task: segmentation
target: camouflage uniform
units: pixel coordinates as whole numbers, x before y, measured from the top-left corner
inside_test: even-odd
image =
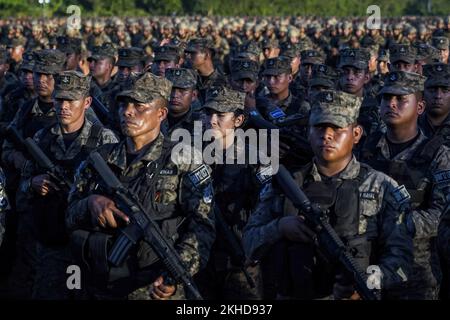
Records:
[[[310,107],[308,103],[304,100],[293,94],[290,89],[290,93],[288,97],[282,101],[278,101],[271,97],[270,93],[265,97],[271,100],[287,115],[297,114],[308,115]],[[264,63],[262,76],[266,76],[277,75],[285,73],[290,74],[291,69],[289,60],[280,56],[279,58],[275,58],[267,59]],[[262,112],[263,115],[268,112]]]
[[[365,88],[364,90],[362,104],[359,113],[358,122],[364,129],[363,135],[355,151],[357,155],[360,148],[364,145],[364,141],[375,132],[383,130],[384,125],[380,117],[378,102],[376,98],[376,94]],[[342,68],[345,66],[350,66],[363,71],[368,72],[368,65],[370,54],[367,49],[344,49],[340,51],[340,57],[338,65],[338,68]]]
[[[120,134],[120,125],[118,111],[118,106],[116,102],[116,98],[117,94],[121,91],[121,87],[127,80],[127,78],[123,79],[119,79],[116,75],[114,82],[113,89],[109,93],[109,100],[108,105],[111,112],[112,113],[108,119],[107,126],[119,134]],[[131,47],[129,48],[120,48],[118,51],[118,60],[116,64],[119,67],[126,67],[131,68],[140,64],[144,65],[145,55],[143,49],[135,47]]]
[[[237,257],[237,252],[234,252],[222,230],[225,227],[232,232],[240,245],[242,238],[242,231],[257,201],[259,190],[266,180],[263,174],[264,170],[271,169],[261,165],[250,163],[249,153],[258,153],[254,147],[240,140],[228,149],[223,151],[223,163],[218,162],[212,166],[212,174],[215,197],[215,208],[223,218],[224,225],[220,225],[220,221],[216,217],[217,238],[212,249],[210,259],[206,268],[197,274],[195,280],[205,299],[246,300],[262,299],[262,286],[259,265],[254,264],[247,266],[245,257]],[[208,98],[204,108],[217,112],[235,112],[239,110],[244,110],[244,102],[245,94],[234,90],[223,88],[216,88],[208,92]],[[242,270],[243,266],[255,284],[252,288]],[[245,163],[236,162],[245,156]]]
[[[31,297],[31,293],[33,286],[36,261],[36,241],[33,230],[33,217],[30,213],[30,208],[24,198],[24,193],[16,193],[16,208],[18,215],[18,224],[16,248],[17,255],[12,272],[10,277],[11,293],[13,297],[18,298],[27,299]],[[11,123],[18,131],[24,139],[29,137],[32,138],[37,131],[45,127],[56,123],[56,114],[52,103],[48,103],[42,104],[38,97],[27,102],[23,106],[16,114]],[[53,50],[42,50],[34,53],[34,58],[35,64],[33,68],[34,72],[54,75],[62,71],[65,60],[65,55],[59,51]],[[22,173],[14,169],[11,156],[14,151],[19,150],[19,147],[6,140],[3,145],[2,156],[2,160],[8,167],[9,183],[15,187],[18,179]]]
[[[0,81],[0,103],[6,94],[7,94],[13,89],[17,86],[17,81],[18,83],[17,77],[11,72],[6,71],[3,75],[0,75],[1,76]],[[6,49],[0,47],[0,64],[9,64],[9,55]]]
[[[412,258],[412,244],[404,223],[404,203],[397,199],[402,192],[395,182],[387,176],[360,163],[353,157],[344,170],[332,177],[326,177],[320,174],[315,161],[293,173],[295,179],[313,203],[318,203],[322,209],[329,209],[330,222],[338,234],[349,247],[357,263],[364,270],[370,265],[377,264],[383,273],[382,288],[387,289],[407,280],[409,268]],[[245,248],[249,258],[258,260],[269,254],[278,262],[280,278],[275,284],[275,290],[286,297],[307,299],[329,297],[336,299],[348,298],[354,291],[352,279],[345,276],[340,270],[323,261],[323,255],[318,255],[313,244],[292,242],[283,239],[278,226],[279,218],[288,215],[296,215],[298,211],[289,200],[279,194],[277,184],[261,190],[260,201],[245,227],[243,239]],[[345,93],[330,91],[324,91],[317,95],[311,111],[310,126],[322,123],[331,123],[339,127],[347,127],[356,121],[360,105],[360,99]]]
[[[214,221],[211,214],[212,196],[212,188],[209,168],[203,164],[196,164],[188,159],[190,152],[177,152],[169,156],[172,147],[161,133],[134,160],[130,161],[130,156],[127,152],[126,140],[98,148],[101,154],[125,186],[135,193],[145,208],[152,208],[157,222],[162,228],[164,235],[172,239],[189,273],[193,275],[206,265],[215,235]],[[131,297],[141,299],[150,299],[146,289],[165,269],[160,262],[156,262],[153,250],[145,242],[138,242],[139,252],[130,254],[128,263],[138,262],[133,273],[115,279],[111,278],[107,291],[103,286],[90,282],[95,297],[122,298],[137,290]],[[97,236],[106,235],[101,228],[93,229],[87,197],[92,194],[107,194],[101,179],[93,170],[88,162],[84,162],[78,170],[73,188],[69,195],[69,207],[66,218],[66,225],[72,233],[71,238],[74,244],[79,243],[75,239],[95,230]],[[128,97],[144,103],[160,97],[167,99],[171,89],[170,81],[146,73],[133,81],[117,97]],[[90,258],[91,272],[85,271],[88,278],[94,276],[91,280],[100,281],[109,275],[106,271],[99,273],[99,269],[94,267]],[[105,263],[94,251],[90,255],[97,265]],[[80,247],[76,252],[84,249]]]
[[[176,129],[184,129],[189,131],[193,136],[194,132],[194,121],[201,121],[203,117],[203,113],[193,109],[195,108],[191,105],[187,113],[181,116],[176,118],[172,116],[169,112],[168,116],[163,124],[162,132],[169,137]],[[195,90],[197,82],[197,73],[191,69],[179,68],[172,68],[167,70],[165,75],[168,80],[172,82],[172,88],[189,89]]]
[[[97,98],[108,110],[112,110],[111,101],[110,97],[112,92],[117,88],[117,84],[112,78],[106,83],[100,86],[93,77],[91,83],[90,95]],[[105,43],[101,46],[97,46],[93,48],[92,55],[88,59],[88,61],[95,60],[99,60],[107,58],[115,59],[117,51],[112,43]],[[102,124],[107,125],[110,123],[110,119],[98,111],[94,107],[94,111]]]
[[[72,261],[69,248],[64,233],[64,213],[66,209],[65,201],[68,195],[61,191],[57,194],[50,194],[44,197],[35,194],[31,188],[31,179],[36,176],[45,173],[41,168],[30,162],[25,165],[23,172],[20,192],[24,193],[28,200],[32,213],[35,218],[33,225],[38,239],[36,250],[37,254],[36,269],[36,276],[33,291],[33,299],[68,299],[71,295],[66,286],[66,270]],[[67,135],[62,133],[59,123],[43,129],[35,134],[34,139],[48,157],[62,169],[68,180],[72,180],[75,170],[91,150],[106,143],[114,143],[118,141],[114,134],[110,130],[102,128],[98,125],[95,126],[86,118],[82,127],[75,138],[70,142],[66,142]],[[77,100],[88,95],[90,78],[76,71],[67,71],[56,75],[54,97],[60,99]],[[52,223],[49,221],[60,221],[59,226],[57,222]]]
[[[8,124],[12,121],[17,111],[21,109],[25,102],[33,98],[35,92],[31,92],[22,85],[19,86],[6,95],[1,106],[0,113],[0,122],[1,130],[5,130]],[[28,71],[32,71],[34,63],[33,60],[33,54],[30,52],[24,54],[22,62],[20,66],[20,70]]]
[[[450,181],[447,177],[450,173],[450,153],[448,148],[439,144],[431,143],[420,130],[417,137],[411,140],[410,144],[398,150],[398,154],[393,154],[394,146],[387,139],[387,134],[376,134],[368,139],[362,154],[361,161],[365,162],[395,179],[400,184],[404,184],[411,196],[411,210],[406,219],[406,223],[410,231],[414,236],[414,262],[412,272],[407,284],[389,294],[396,298],[417,299],[437,299],[441,274],[436,249],[436,237],[439,220],[444,208],[448,202],[446,195],[450,190]],[[379,94],[407,95],[424,89],[424,77],[417,74],[397,71],[389,74],[385,85]]]
[[[446,117],[442,123],[437,127],[434,126],[429,119],[426,111],[419,117],[419,125],[421,129],[426,136],[430,138],[434,138],[435,137],[441,139],[442,143],[450,147],[450,114]],[[425,90],[434,87],[439,87],[449,89],[450,85],[450,69],[449,65],[438,63],[439,64],[427,65],[424,68],[424,74],[428,77],[425,83]]]
[[[197,88],[199,90],[200,100],[204,104],[206,96],[206,91],[210,88],[214,86],[219,86],[227,83],[227,79],[218,69],[214,69],[214,71],[209,75],[205,77],[201,76],[198,77]],[[210,40],[198,38],[197,39],[193,39],[189,41],[187,48],[185,49],[185,53],[194,53],[206,49],[214,50],[214,47]]]
[[[325,59],[318,51],[314,50],[302,50],[301,53],[301,66],[308,65],[321,64],[325,64]],[[309,82],[312,78],[307,79],[303,77],[297,76],[293,81],[292,85],[290,87],[293,94],[301,99],[305,100],[308,86],[309,86]]]

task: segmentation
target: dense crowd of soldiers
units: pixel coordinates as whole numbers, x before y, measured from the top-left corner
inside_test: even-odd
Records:
[[[236,143],[239,129],[271,129],[269,140],[279,139],[279,150],[270,150],[282,165],[334,229],[361,270],[378,269],[376,292],[383,299],[448,299],[450,292],[450,81],[449,54],[450,18],[414,17],[383,20],[379,27],[367,28],[364,19],[286,18],[235,18],[175,17],[84,19],[81,25],[71,25],[64,19],[0,19],[0,128],[1,156],[0,183],[0,297],[20,299],[196,299],[195,291],[170,268],[151,236],[138,236],[143,219],[137,219],[141,205],[177,252],[183,269],[204,299],[362,299],[353,275],[339,261],[338,253],[326,249],[323,233],[289,196],[271,163],[262,162],[260,145],[247,140]],[[181,129],[197,140],[196,122],[211,130],[220,160],[210,163],[192,161],[204,154],[205,144],[182,141],[182,152],[174,152],[181,145],[171,139]],[[95,159],[103,159],[136,203],[130,205],[115,193]],[[82,287],[74,290],[67,285],[68,266],[80,266]],[[132,240],[120,260],[112,252],[123,234]],[[36,145],[49,161],[37,158]],[[257,154],[256,161],[250,161],[249,154]]]

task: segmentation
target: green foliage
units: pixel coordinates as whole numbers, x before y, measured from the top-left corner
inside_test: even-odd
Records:
[[[67,7],[72,4],[79,5],[84,16],[131,16],[166,15],[190,15],[194,14],[209,15],[239,16],[270,15],[280,16],[295,15],[340,16],[366,16],[366,8],[372,4],[380,5],[382,17],[409,15],[447,15],[450,11],[450,0],[407,0],[403,1],[381,0],[328,0],[161,0],[113,0],[109,1],[99,0],[51,0],[51,3],[45,6],[39,5],[38,0],[0,0],[0,16],[5,17],[41,16],[64,15]],[[432,3],[430,12],[428,12],[428,2]]]

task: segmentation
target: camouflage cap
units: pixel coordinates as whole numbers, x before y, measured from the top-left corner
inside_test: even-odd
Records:
[[[58,50],[45,49],[40,51],[34,52],[34,59],[35,63],[33,68],[33,72],[41,73],[46,74],[56,74],[62,71],[66,60],[66,55]]]
[[[385,78],[384,86],[378,93],[381,94],[407,95],[424,90],[424,84],[426,77],[415,73],[400,71],[395,71],[387,74]]]
[[[155,62],[162,61],[173,61],[177,62],[180,58],[181,54],[180,55],[180,50],[181,49],[176,46],[172,45],[163,45],[165,46],[160,46],[155,48],[154,51],[154,60]]]
[[[435,62],[439,62],[440,57],[439,52],[439,50],[432,46],[427,43],[417,41],[413,43],[413,45],[417,49],[417,53],[416,60],[419,61],[425,61],[425,63],[430,64]]]
[[[325,58],[316,50],[305,50],[301,51],[301,63],[304,64],[323,64],[325,60]]]
[[[145,56],[144,50],[142,48],[134,47],[130,47],[128,48],[120,48],[118,51],[118,60],[116,64],[117,66],[122,67],[132,67],[137,65],[140,63],[144,62]]]
[[[300,55],[300,51],[297,45],[290,42],[283,42],[280,47],[281,51],[280,52],[280,56],[284,56],[292,59],[293,58],[297,57]]]
[[[34,55],[32,51],[26,51],[22,56],[22,61],[20,65],[20,70],[33,71],[34,65]]]
[[[93,48],[91,56],[87,59],[88,61],[95,60],[101,60],[107,58],[115,58],[117,52],[116,48],[113,43],[108,42],[104,42],[101,46],[96,46]]]
[[[434,64],[428,64],[423,67],[423,74],[428,78],[425,82],[425,88],[434,87],[450,87],[450,65],[442,63],[436,63]]]
[[[185,50],[186,53],[194,53],[198,52],[203,51],[206,49],[212,50],[214,53],[214,45],[212,41],[206,38],[194,38],[196,39],[191,39],[188,43],[187,47]]]
[[[91,76],[86,76],[81,72],[71,70],[73,71],[66,71],[59,73],[55,76],[55,88],[53,92],[53,96],[55,99],[74,100],[78,100],[89,95]]]
[[[244,108],[245,93],[222,86],[223,87],[213,87],[207,91],[206,96],[206,101],[203,108],[212,109],[219,112],[233,112],[239,109],[243,110]]]
[[[246,79],[250,79],[253,81],[258,81],[259,65],[256,61],[248,59],[233,59],[231,62],[231,75],[233,80]]]
[[[163,77],[157,76],[149,72],[141,74],[136,74],[128,78],[123,87],[122,91],[116,96],[118,100],[122,99],[126,97],[133,99],[141,103],[148,103],[155,99],[160,98],[168,100],[171,92],[172,85],[170,81]]]
[[[433,37],[432,40],[432,45],[436,48],[440,50],[445,50],[449,49],[449,39],[446,37]]]
[[[82,50],[82,43],[81,39],[63,36],[58,36],[57,39],[57,49],[67,54],[71,54],[75,53],[76,54],[80,54]]]
[[[27,38],[26,38],[22,36],[18,36],[20,37],[16,37],[11,40],[7,47],[10,48],[15,48],[20,46],[25,47],[25,46],[27,42]]]
[[[368,63],[370,58],[370,54],[368,50],[363,48],[357,49],[348,48],[340,50],[340,53],[338,67],[341,68],[345,66],[350,66],[354,67],[358,69],[366,70],[368,67]]]
[[[393,44],[389,49],[390,58],[390,62],[393,63],[400,61],[403,61],[408,63],[413,64],[416,62],[417,56],[417,49],[413,46],[402,44]]]
[[[385,49],[380,49],[378,53],[377,61],[380,61],[389,62],[390,57],[389,55],[389,51]]]
[[[312,103],[310,116],[309,119],[309,124],[313,126],[326,123],[332,124],[342,128],[348,127],[348,126],[357,122],[362,101],[362,98],[344,92],[331,90],[320,91],[317,95],[315,95]]]
[[[275,75],[285,74],[283,73],[291,74],[292,72],[290,61],[291,60],[285,57],[276,57],[278,58],[274,58],[266,59],[264,63],[263,70],[263,75]]]
[[[4,64],[8,63],[9,58],[9,54],[7,49],[3,47],[0,47],[0,64]]]
[[[270,48],[279,48],[279,41],[276,39],[264,39],[262,42],[261,48],[263,49]]]
[[[240,58],[252,58],[252,56],[260,57],[259,56],[262,51],[259,43],[255,41],[248,41],[239,47],[237,57]]]
[[[334,89],[336,85],[336,82],[338,78],[338,74],[336,70],[330,66],[322,64],[314,64],[312,67],[312,73],[311,78],[309,82],[309,86],[312,87],[317,86],[321,86],[330,89]]]
[[[172,82],[172,88],[179,88],[186,89],[195,88],[197,84],[197,74],[194,70],[190,69],[182,68],[171,68],[166,70],[165,75],[168,80]]]

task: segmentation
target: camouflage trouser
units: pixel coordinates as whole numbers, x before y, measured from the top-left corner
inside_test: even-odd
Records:
[[[243,271],[237,268],[228,270],[218,271],[209,265],[206,269],[200,271],[194,278],[196,284],[204,299],[209,300],[223,299],[228,300],[257,300],[262,299],[262,283],[260,267],[259,265],[252,267],[247,267],[247,272],[255,284],[254,288],[251,287]]]
[[[33,230],[33,218],[31,214],[27,212],[20,212],[18,215],[18,224],[16,250],[16,255],[9,281],[9,294],[12,298],[21,299],[31,299],[35,276],[36,256],[36,241]]]
[[[70,250],[67,246],[55,247],[48,247],[38,242],[36,248],[37,256],[35,284],[32,295],[33,299],[46,300],[66,300],[74,298],[75,292],[67,288],[66,282],[69,275],[66,273],[68,266],[73,264]]]

